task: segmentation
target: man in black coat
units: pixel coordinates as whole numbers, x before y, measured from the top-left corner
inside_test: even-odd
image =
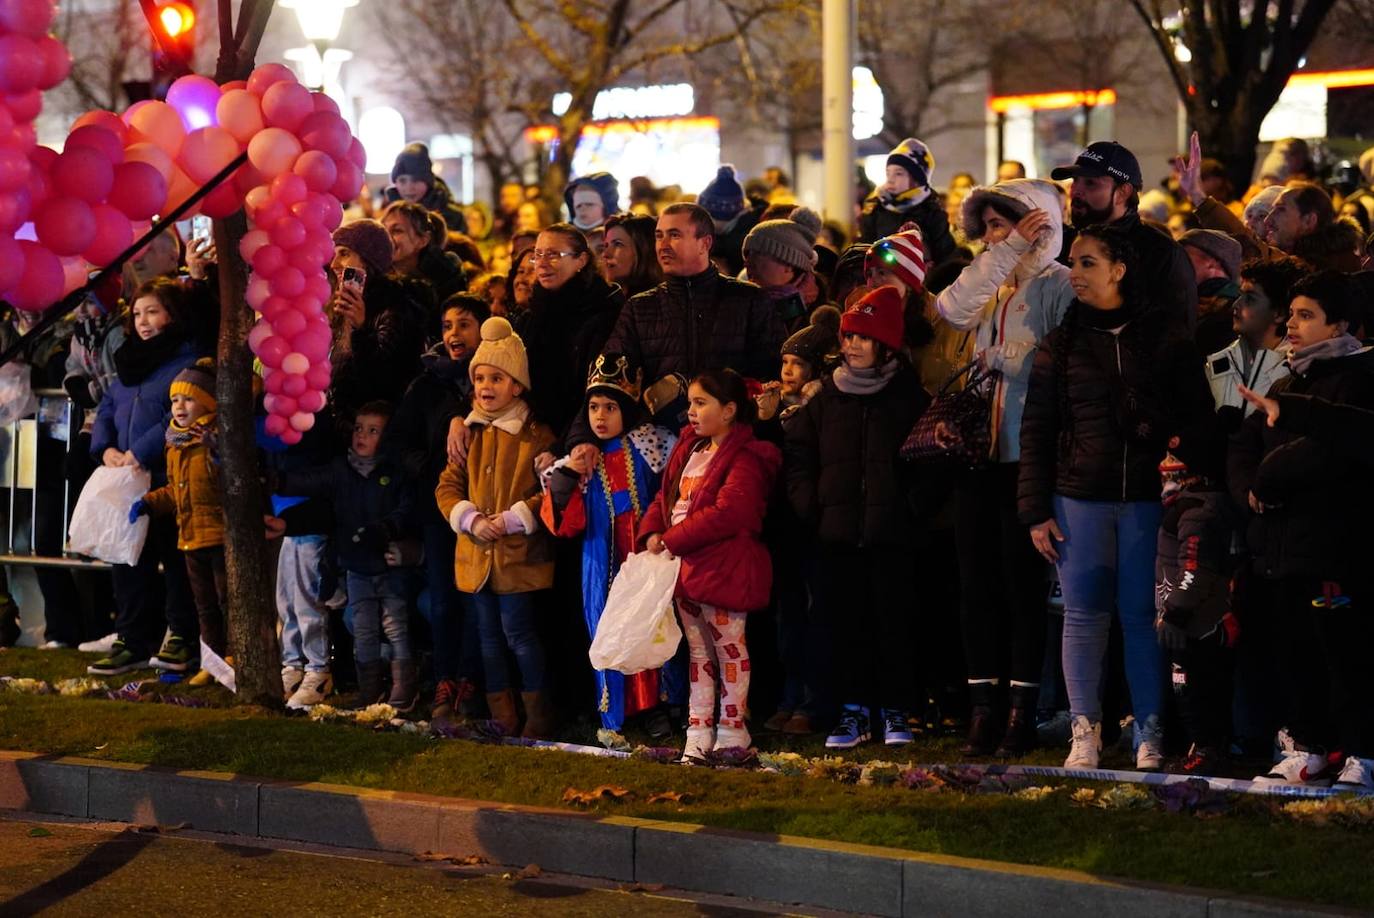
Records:
[[[1182,247],[1165,232],[1144,223],[1137,212],[1139,192],[1143,185],[1140,167],[1134,154],[1114,140],[1092,143],[1079,154],[1074,164],[1055,168],[1050,175],[1057,181],[1071,179],[1071,223],[1079,229],[1098,224],[1108,224],[1126,232],[1139,258],[1146,285],[1147,302],[1161,305],[1184,322],[1190,331],[1196,323],[1198,308],[1197,282],[1191,265]]]

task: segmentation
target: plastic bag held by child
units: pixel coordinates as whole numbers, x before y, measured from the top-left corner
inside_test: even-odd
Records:
[[[121,467],[100,466],[94,471],[84,487],[72,515],[69,530],[69,549],[73,552],[94,557],[106,562],[130,565],[136,564],[148,534],[149,518],[143,514],[132,525],[129,521],[129,508],[150,490],[151,476],[146,470],[127,466]]]
[[[683,636],[673,608],[673,596],[679,575],[680,559],[661,553],[640,552],[628,556],[613,581],[589,653],[590,662],[597,670],[612,670],[628,675],[660,667],[672,658]]]

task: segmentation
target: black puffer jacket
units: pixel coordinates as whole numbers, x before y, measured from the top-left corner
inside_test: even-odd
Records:
[[[1158,501],[1161,488],[1158,466],[1170,437],[1179,435],[1189,456],[1211,457],[1216,436],[1214,406],[1203,368],[1203,359],[1181,323],[1159,309],[1142,308],[1104,312],[1073,301],[1062,325],[1036,351],[1021,427],[1021,452],[1018,488],[1018,517],[1026,525],[1038,525],[1053,516],[1052,495],[1095,501]]]
[[[589,270],[572,278],[557,290],[547,290],[535,283],[530,308],[521,321],[519,332],[526,346],[531,376],[530,403],[536,417],[551,427],[561,439],[582,408],[589,364],[602,352],[625,302],[619,285],[610,284],[594,271]]]
[[[800,520],[815,533],[821,543],[854,547],[908,546],[918,541],[919,530],[912,511],[913,466],[898,458],[899,449],[930,400],[913,368],[903,362],[894,377],[877,393],[862,396],[845,394],[828,377],[821,391],[791,418],[785,428],[785,471],[790,502]]]
[[[415,481],[421,509],[418,513],[422,522],[448,524],[438,511],[436,502],[430,498],[447,463],[447,440],[450,423],[455,417],[464,417],[470,412],[472,387],[468,375],[469,358],[456,362],[451,359],[441,342],[422,357],[424,369],[410,385],[384,432],[383,448],[400,463],[407,476]]]
[[[905,211],[894,211],[884,207],[876,192],[866,199],[859,221],[860,240],[871,243],[898,232],[901,226],[909,222],[915,222],[920,229],[927,254],[927,266],[934,266],[947,260],[956,250],[956,244],[949,227],[948,216],[933,194],[917,205]]]
[[[1368,584],[1371,540],[1369,521],[1374,502],[1367,485],[1369,471],[1355,457],[1332,444],[1286,429],[1282,421],[1291,404],[1284,398],[1278,428],[1268,428],[1264,412],[1253,412],[1232,437],[1228,457],[1228,485],[1234,502],[1248,513],[1248,495],[1252,490],[1258,498],[1271,506],[1262,514],[1249,514],[1247,540],[1258,573],[1268,577],[1308,576],[1341,581],[1357,578]],[[1269,396],[1310,396],[1353,407],[1374,409],[1374,351],[1365,350],[1345,357],[1319,361],[1303,376],[1289,376],[1273,384]]]
[[[748,377],[761,380],[776,379],[780,365],[780,349],[785,333],[777,310],[756,285],[722,276],[714,266],[692,277],[669,277],[664,283],[627,301],[606,344],[606,351],[623,353],[643,369],[646,387],[668,374],[679,374],[689,380],[704,369],[729,367]]]
[[[1113,228],[1124,231],[1139,259],[1139,268],[1144,279],[1146,300],[1163,308],[1170,315],[1192,330],[1198,319],[1198,286],[1192,266],[1183,248],[1164,231],[1142,221],[1137,212],[1131,211],[1109,225]]]
[[[363,476],[353,469],[346,457],[339,456],[326,465],[282,474],[277,493],[317,498],[333,502],[335,524],[333,546],[343,570],[361,575],[379,575],[388,571],[385,553],[389,542],[396,541],[414,532],[414,483],[406,477],[394,459],[384,456],[368,476]]]

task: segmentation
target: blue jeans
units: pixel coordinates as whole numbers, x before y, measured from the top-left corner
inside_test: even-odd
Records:
[[[542,691],[546,672],[545,653],[537,633],[532,593],[497,594],[488,587],[477,593],[469,594],[471,609],[475,612],[478,626],[486,691],[491,694],[513,688],[506,657],[507,648],[514,654],[519,670],[521,689],[526,692]]]
[[[1055,517],[1066,540],[1056,545],[1060,556],[1058,567],[1065,606],[1062,645],[1062,660],[1071,713],[1098,723],[1102,718],[1102,686],[1112,613],[1119,615],[1123,639],[1126,676],[1136,723],[1143,724],[1149,716],[1161,714],[1165,681],[1165,659],[1154,630],[1154,568],[1158,531],[1163,509],[1159,501],[1118,503],[1080,500],[1054,496]]]
[[[430,627],[433,646],[433,667],[436,680],[466,678],[480,686],[482,666],[476,618],[466,597],[456,589],[454,572],[455,535],[445,522],[425,523],[423,530],[427,603],[421,605],[421,609]]]
[[[330,670],[329,647],[328,610],[324,602],[333,591],[334,577],[328,566],[328,537],[321,535],[283,537],[277,568],[276,601],[281,626],[282,666],[303,668],[311,672],[326,672]]]
[[[348,608],[353,620],[355,661],[361,664],[372,663],[380,660],[380,640],[383,630],[392,649],[392,659],[396,661],[409,660],[411,656],[408,635],[407,583],[404,569],[392,569],[380,575],[369,575],[347,572]]]

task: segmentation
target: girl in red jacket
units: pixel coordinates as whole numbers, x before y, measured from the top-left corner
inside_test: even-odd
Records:
[[[777,447],[754,438],[751,426],[757,410],[741,376],[729,369],[708,371],[695,378],[688,390],[688,421],[666,467],[662,488],[640,523],[640,538],[651,553],[667,551],[682,559],[676,593],[678,614],[689,645],[689,723],[682,761],[689,762],[714,749],[747,748],[752,742],[745,723],[751,667],[745,642],[745,613],[767,606],[771,585],[771,563],[760,536],[768,496],[782,460]],[[718,686],[720,716],[715,719]]]

